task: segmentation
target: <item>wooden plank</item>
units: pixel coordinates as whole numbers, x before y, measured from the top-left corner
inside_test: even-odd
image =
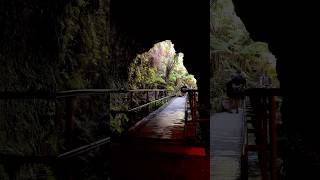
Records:
[[[216,180],[222,179],[225,180],[235,180],[240,178],[241,170],[240,172],[243,137],[242,138],[242,129],[243,124],[242,119],[242,113],[241,110],[239,114],[223,113],[216,113],[211,116],[210,123],[210,139],[211,173],[211,179]]]
[[[271,153],[271,161],[270,165],[271,171],[271,179],[273,180],[277,180],[277,162],[277,136],[276,113],[276,101],[274,96],[272,96],[270,100],[271,104],[271,108],[270,106],[271,111],[270,128],[270,135]]]

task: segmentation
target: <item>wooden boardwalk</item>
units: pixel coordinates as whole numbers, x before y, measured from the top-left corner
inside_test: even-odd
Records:
[[[127,179],[150,180],[150,179],[157,180],[172,180],[176,179],[183,180],[209,180],[210,176],[210,157],[206,153],[204,148],[188,146],[185,142],[183,135],[184,131],[185,105],[186,98],[184,97],[176,97],[169,102],[169,103],[158,110],[152,113],[137,124],[132,130],[132,138],[127,142],[117,144],[113,143],[111,150],[111,158],[112,162],[111,173],[111,179],[119,179],[123,180]]]
[[[228,113],[228,112],[212,114],[210,121],[210,155],[211,159],[210,163],[211,169],[211,180],[236,180],[240,179],[240,161],[241,157],[242,129],[242,113],[240,110],[239,114],[233,113]]]
[[[136,129],[134,133],[134,137],[139,138],[155,138],[159,139],[178,140],[183,140],[184,125],[185,109],[186,97],[176,97],[166,106],[152,113],[141,121],[140,126],[136,127]]]

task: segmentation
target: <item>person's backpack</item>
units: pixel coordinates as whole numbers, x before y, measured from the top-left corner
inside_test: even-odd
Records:
[[[232,86],[235,93],[237,93],[242,92],[243,89],[245,84],[245,80],[244,77],[240,76],[236,76],[233,80]]]
[[[236,93],[238,93],[242,92],[242,86],[240,83],[239,85],[233,84],[232,87],[233,87],[233,91]]]

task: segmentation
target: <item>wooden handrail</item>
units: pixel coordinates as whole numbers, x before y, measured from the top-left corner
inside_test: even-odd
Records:
[[[55,162],[63,159],[70,158],[77,156],[81,154],[89,151],[93,149],[109,143],[111,142],[110,137],[105,138],[86,145],[80,147],[64,153],[57,156],[36,156],[30,155],[32,156],[27,156],[12,154],[0,154],[0,163],[5,164],[3,163],[8,163],[9,161],[13,161],[16,163],[47,163],[45,164],[55,163]]]
[[[90,95],[102,95],[106,93],[117,93],[138,92],[163,92],[167,90],[165,89],[138,89],[134,90],[114,89],[82,89],[78,90],[71,90],[55,92],[43,91],[34,91],[16,92],[12,92],[4,91],[0,92],[0,99],[53,99],[67,97],[75,96]],[[282,92],[280,88],[271,88],[267,89],[263,88],[249,88],[251,89],[246,89],[243,94],[247,96],[282,96]],[[194,91],[198,91],[196,90],[191,90]]]
[[[120,93],[137,92],[155,92],[153,91],[162,92],[166,91],[166,89],[138,89],[134,90],[116,89],[82,89],[80,90],[73,90],[63,91],[57,92],[57,98],[69,97],[73,96],[90,95],[102,95],[106,93]]]
[[[133,113],[138,110],[151,104],[170,98],[174,96],[167,96],[167,90],[165,89],[138,89],[134,90],[114,89],[83,89],[79,90],[72,90],[55,92],[39,91],[17,92],[0,92],[0,99],[38,99],[49,100],[56,101],[54,100],[65,98],[66,100],[67,111],[66,128],[66,137],[67,141],[66,145],[67,149],[72,149],[72,134],[74,123],[74,109],[76,106],[77,100],[76,100],[78,96],[98,95],[102,95],[106,97],[105,102],[107,105],[105,112],[108,114],[123,112],[126,113]],[[105,138],[86,145],[77,148],[56,156],[47,155],[41,156],[28,155],[2,154],[0,152],[0,164],[4,164],[5,166],[10,168],[9,172],[10,177],[14,178],[16,174],[17,168],[24,164],[30,163],[31,164],[46,164],[55,166],[58,164],[67,162],[65,161],[71,158],[76,157],[93,149],[109,143],[111,142],[110,137]],[[147,94],[147,101],[149,101],[149,96],[148,92],[154,92],[155,96],[155,100],[152,101],[140,106],[131,109],[127,111],[112,111],[110,108],[110,93],[130,93],[132,99],[132,94],[136,92],[138,93],[141,92]],[[157,99],[159,93],[156,92],[164,92],[161,96],[165,95],[166,97],[161,98]]]
[[[254,117],[256,117],[255,122],[256,126],[254,131],[259,138],[259,142],[255,145],[248,145],[248,130],[245,122],[244,125],[244,135],[245,135],[242,149],[243,159],[244,160],[243,167],[243,178],[246,179],[248,175],[248,151],[257,151],[262,157],[260,162],[261,166],[262,179],[270,179],[276,180],[277,176],[277,168],[276,164],[277,156],[277,143],[276,106],[276,102],[275,97],[283,95],[280,90],[276,88],[268,89],[257,88],[253,89],[249,89],[244,93],[246,97],[245,100],[250,100],[253,109]],[[247,113],[244,112],[244,123],[246,120]],[[268,156],[271,159],[267,159]]]
[[[171,98],[175,96],[176,95],[172,95],[168,96],[161,98],[157,100],[152,101],[137,107],[133,108],[129,110],[128,111],[128,112],[132,112],[147,106],[153,103],[164,100],[165,99]]]
[[[43,90],[37,91],[26,91],[22,92],[4,91],[0,92],[0,99],[52,99],[68,97],[76,96],[93,95],[103,95],[106,93],[118,93],[139,92],[164,92],[168,90],[164,89],[138,89],[134,90],[116,89],[81,89],[79,90],[71,90],[54,92],[44,91]]]
[[[136,89],[134,90],[126,90],[129,92],[152,92],[156,91],[157,92],[164,92],[168,90],[164,89]]]
[[[85,152],[89,152],[88,151],[97,147],[99,147],[105,144],[107,144],[111,142],[110,137],[109,137],[102,139],[94,142],[90,144],[86,145],[80,147],[67,152],[57,156],[59,158],[70,158],[76,156]]]
[[[111,110],[110,112],[115,114],[124,113],[131,113],[137,110],[152,104],[153,103],[164,100],[165,99],[166,99],[176,96],[174,95],[170,95],[172,96],[167,96],[160,99],[154,100],[152,101],[137,107],[127,110]]]
[[[59,98],[69,97],[78,96],[95,95],[103,95],[107,93],[124,93],[128,92],[125,90],[107,89],[79,89],[81,90],[76,90],[60,91],[56,93],[56,97]]]

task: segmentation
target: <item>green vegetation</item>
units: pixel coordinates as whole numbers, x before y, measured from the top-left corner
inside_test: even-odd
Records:
[[[233,73],[237,70],[241,70],[246,78],[248,87],[257,87],[259,82],[259,77],[265,72],[271,77],[274,88],[279,85],[277,78],[275,66],[276,59],[269,50],[268,45],[263,42],[254,42],[249,36],[249,34],[246,29],[240,18],[236,16],[232,0],[211,0],[210,7],[210,48],[212,71],[213,75],[210,81],[212,87],[211,90],[211,102],[215,111],[218,112],[222,110],[222,102],[226,99],[225,86],[231,75]]]
[[[65,90],[66,89],[72,89],[91,88],[97,86],[96,82],[101,82],[101,80],[109,76],[103,76],[108,73],[105,67],[109,64],[108,55],[109,51],[107,39],[108,39],[108,17],[109,10],[108,1],[99,1],[100,8],[96,9],[90,1],[83,0],[79,0],[74,3],[67,3],[64,8],[63,12],[58,19],[58,30],[60,42],[59,47],[59,61],[56,75],[57,83],[57,89]],[[106,82],[99,84],[99,86],[108,86]]]
[[[167,40],[155,44],[149,51],[141,54],[138,54],[134,60],[130,65],[129,70],[128,76],[129,89],[152,89],[157,88],[162,89],[166,89],[173,92],[178,93],[181,87],[185,85],[192,88],[196,88],[196,81],[193,75],[189,74],[183,64],[183,53],[176,53],[173,45],[171,41]]]

